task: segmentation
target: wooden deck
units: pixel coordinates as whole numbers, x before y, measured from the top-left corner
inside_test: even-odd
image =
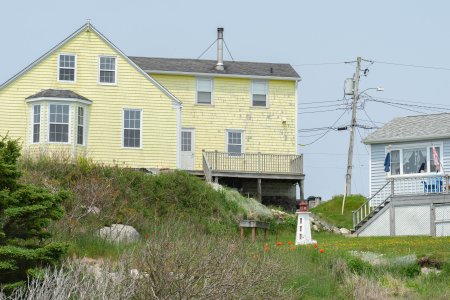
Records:
[[[233,177],[244,178],[267,179],[275,179],[300,180],[304,179],[303,168],[303,155],[279,154],[251,153],[231,153],[215,151],[209,152],[203,151],[203,170],[207,180],[212,181],[214,177]]]

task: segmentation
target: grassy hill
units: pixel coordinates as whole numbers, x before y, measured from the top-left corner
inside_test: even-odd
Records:
[[[366,200],[365,196],[359,195],[353,195],[346,197],[345,207],[344,210],[344,214],[342,214],[342,206],[343,196],[339,195],[333,197],[330,201],[323,202],[318,206],[310,210],[313,213],[323,220],[337,227],[344,227],[348,229],[351,229],[353,225],[352,216],[352,212],[361,206]]]

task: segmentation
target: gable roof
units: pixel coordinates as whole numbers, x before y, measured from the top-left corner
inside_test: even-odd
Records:
[[[215,69],[216,64],[215,60],[186,59],[174,58],[139,57],[138,57],[130,56],[129,58],[136,63],[139,67],[147,72],[154,73],[186,73],[218,75],[223,76],[246,77],[263,77],[296,80],[301,80],[299,75],[290,64],[274,63],[247,62],[237,61],[224,61],[224,66],[225,70],[221,71]]]
[[[366,144],[414,141],[429,140],[433,139],[450,138],[450,113],[443,113],[439,114],[434,114],[411,116],[395,118],[386,124],[381,128],[368,135],[363,141]]]
[[[181,105],[181,101],[178,99],[164,87],[138,66],[130,59],[118,48],[101,33],[89,22],[88,22],[82,26],[68,37],[51,49],[32,63],[26,67],[7,81],[0,85],[0,90],[7,86],[42,61],[48,57],[71,40],[77,36],[82,32],[91,30],[95,33],[107,44],[112,48],[119,54],[131,65],[140,73],[171,99],[177,103]]]
[[[88,100],[89,102],[89,99],[73,91],[69,90],[48,89],[46,89],[37,93],[26,98],[26,99],[47,98],[58,98],[73,99]]]

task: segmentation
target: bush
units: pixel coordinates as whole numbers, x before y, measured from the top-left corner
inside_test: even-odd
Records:
[[[0,284],[4,289],[11,290],[24,283],[28,275],[39,275],[38,268],[42,265],[56,263],[67,250],[67,246],[57,242],[49,243],[45,241],[51,236],[48,230],[51,221],[59,219],[63,216],[63,210],[60,204],[64,200],[68,198],[68,194],[63,191],[53,195],[46,189],[30,185],[22,185],[17,182],[20,174],[17,169],[17,164],[20,148],[16,140],[11,140],[6,137],[0,139]]]

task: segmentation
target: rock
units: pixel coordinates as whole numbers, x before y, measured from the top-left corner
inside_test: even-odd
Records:
[[[342,235],[347,235],[351,234],[351,231],[345,228],[340,228],[339,230]]]
[[[422,267],[421,270],[421,274],[426,275],[433,274],[437,274],[441,273],[441,270],[439,270],[435,268]]]
[[[216,191],[221,191],[223,190],[223,186],[217,183],[213,182],[209,182],[209,185]]]
[[[118,243],[122,242],[125,243],[134,242],[138,240],[140,236],[136,229],[129,225],[117,224],[113,224],[109,227],[105,227],[100,229],[98,233],[100,237],[109,241]]]
[[[320,231],[318,226],[314,224],[313,226],[312,224],[312,230],[316,232],[319,232]]]
[[[87,213],[89,214],[98,215],[100,212],[100,208],[99,208],[95,206],[92,206],[87,208]]]
[[[340,232],[339,228],[335,227],[333,227],[332,230],[333,233],[336,234],[341,234],[341,230]]]

